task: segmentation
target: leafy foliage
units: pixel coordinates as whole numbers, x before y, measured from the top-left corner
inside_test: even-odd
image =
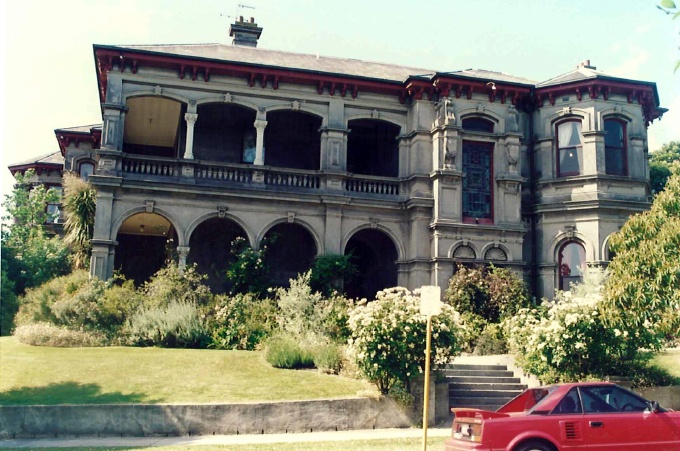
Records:
[[[172,300],[167,305],[152,307],[144,307],[134,313],[125,326],[124,335],[129,343],[140,346],[156,346],[176,348],[198,348],[205,347],[208,339],[208,335],[199,309],[195,303],[183,300]]]
[[[674,164],[680,164],[680,141],[672,141],[668,143],[663,144],[661,148],[655,151],[650,154],[650,186],[653,194],[657,194],[663,190],[668,180],[672,173],[672,168]]]
[[[231,244],[231,254],[233,261],[227,266],[226,276],[231,286],[230,294],[234,295],[239,294],[252,293],[260,297],[266,296],[268,285],[268,279],[269,269],[266,264],[265,259],[269,243],[265,240],[262,244],[260,250],[256,251],[251,248],[246,238],[242,237],[236,237]]]
[[[73,253],[72,260],[74,268],[83,269],[87,267],[91,250],[90,240],[93,233],[96,205],[96,191],[90,184],[82,179],[76,173],[65,173],[63,179],[64,197],[63,206],[65,217],[65,235],[64,240],[71,248]]]
[[[271,365],[277,368],[291,369],[310,368],[314,367],[314,359],[310,350],[302,345],[297,336],[285,332],[281,332],[274,335],[267,340],[265,351],[265,358]]]
[[[68,347],[93,347],[102,346],[107,342],[106,337],[102,334],[97,332],[80,330],[72,330],[64,327],[60,327],[50,323],[39,322],[17,327],[15,334],[19,342],[30,345],[37,346]]]
[[[375,301],[360,304],[350,312],[349,325],[352,332],[350,347],[360,369],[367,378],[376,384],[381,393],[386,394],[395,384],[400,382],[408,388],[410,379],[423,372],[425,367],[426,317],[420,314],[420,296],[418,291],[412,293],[403,287],[395,287],[378,292]],[[460,342],[459,331],[461,327],[458,314],[450,305],[444,305],[442,313],[432,319],[432,353],[433,366],[447,362],[460,352]]]
[[[606,314],[603,310],[602,286],[604,282],[604,273],[600,270],[589,268],[582,284],[574,284],[569,292],[558,291],[553,302],[547,301],[539,308],[523,309],[516,315],[505,319],[503,325],[511,349],[515,354],[517,363],[523,368],[547,383],[559,381],[574,381],[592,377],[600,377],[610,374],[615,374],[617,362],[628,332],[608,327],[605,322]]]
[[[334,291],[342,291],[341,282],[353,276],[358,272],[356,266],[352,261],[352,255],[341,255],[327,254],[319,256],[314,260],[314,264],[311,273],[310,284],[313,290],[321,292],[324,296],[328,296],[332,295]]]
[[[277,307],[274,302],[267,298],[261,300],[250,294],[238,294],[233,296],[219,295],[215,297],[214,304],[211,308],[208,325],[211,335],[211,348],[221,349],[253,350],[277,329],[276,317],[277,313]]]
[[[615,255],[608,268],[610,275],[605,286],[605,301],[603,305],[608,325],[627,332],[627,354],[634,355],[640,347],[658,349],[663,346],[665,340],[680,336],[680,286],[680,167],[669,179],[665,190],[657,195],[649,211],[630,218],[619,232],[610,237],[610,246]]]
[[[458,264],[456,271],[450,280],[444,297],[445,301],[451,305],[460,312],[470,312],[480,316],[487,321],[496,323],[505,317],[513,314],[521,308],[527,306],[530,300],[524,282],[514,274],[511,270],[494,266],[469,268]]]
[[[191,265],[181,268],[170,260],[165,266],[155,273],[153,277],[142,286],[141,291],[144,297],[144,305],[147,307],[163,307],[168,305],[172,302],[181,301],[203,306],[209,305],[212,295],[209,288],[202,283],[207,277],[197,272],[196,265]]]

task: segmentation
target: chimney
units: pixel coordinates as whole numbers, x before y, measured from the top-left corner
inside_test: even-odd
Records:
[[[257,42],[262,32],[262,28],[257,26],[253,18],[251,17],[249,22],[244,21],[243,16],[240,16],[238,20],[229,27],[229,36],[233,36],[233,41],[232,45],[251,47],[257,47]]]
[[[591,66],[590,60],[588,59],[577,65],[577,69],[579,68],[583,68],[587,69],[596,70],[596,68],[595,66]]]

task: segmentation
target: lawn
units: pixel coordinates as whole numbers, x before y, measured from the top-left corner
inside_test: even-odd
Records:
[[[676,378],[676,380],[680,380],[680,347],[675,349],[671,349],[664,352],[658,354],[652,359],[651,364],[659,368],[663,369]]]
[[[314,370],[284,370],[272,368],[259,352],[115,347],[93,348],[58,348],[29,346],[17,342],[14,337],[1,337],[0,342],[0,405],[138,403],[220,403],[338,398],[359,395],[377,395],[376,389],[366,382],[344,377],[321,374]]]

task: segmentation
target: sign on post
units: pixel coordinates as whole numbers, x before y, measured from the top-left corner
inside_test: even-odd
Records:
[[[441,288],[438,286],[421,286],[421,298],[420,313],[426,316],[435,316],[441,313],[443,304],[441,301]]]

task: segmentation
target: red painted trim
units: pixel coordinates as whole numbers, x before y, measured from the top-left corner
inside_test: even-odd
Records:
[[[56,129],[55,133],[62,155],[65,156],[66,148],[73,142],[77,148],[81,142],[91,142],[93,149],[100,149],[102,131],[98,129],[94,129],[89,132],[81,132],[63,131]]]

